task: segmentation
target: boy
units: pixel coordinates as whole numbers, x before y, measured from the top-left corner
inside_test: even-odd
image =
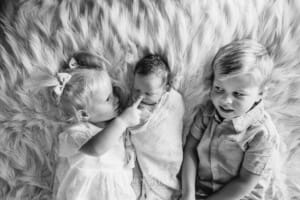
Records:
[[[137,63],[134,72],[134,82],[132,94],[134,101],[140,96],[144,97],[139,107],[142,111],[142,123],[133,129],[131,129],[131,140],[137,156],[137,161],[141,171],[142,176],[142,180],[138,180],[141,184],[141,194],[140,199],[163,200],[171,200],[178,193],[180,185],[177,176],[180,170],[183,158],[182,133],[183,124],[184,104],[181,96],[178,92],[171,88],[170,71],[168,64],[160,55],[147,55]]]
[[[184,151],[183,171],[182,176],[183,200],[196,199],[216,200],[220,199],[224,200],[228,199],[232,200],[237,199],[264,199],[263,195],[268,183],[271,173],[272,157],[273,159],[278,143],[278,135],[270,117],[264,110],[262,97],[273,68],[273,63],[264,46],[252,40],[240,40],[227,45],[220,49],[216,55],[212,63],[213,71],[213,77],[209,100],[201,105],[192,125],[190,131]]]

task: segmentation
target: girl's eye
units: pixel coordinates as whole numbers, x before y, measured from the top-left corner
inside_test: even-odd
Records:
[[[111,100],[111,96],[110,94],[106,100],[106,102],[109,102]]]

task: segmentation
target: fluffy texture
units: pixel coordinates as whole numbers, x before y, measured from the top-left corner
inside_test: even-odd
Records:
[[[166,57],[174,74],[173,85],[183,94],[187,109],[185,124],[187,129],[195,113],[195,108],[202,100],[207,91],[205,77],[209,72],[212,59],[219,48],[233,40],[244,38],[253,38],[265,45],[274,59],[275,67],[270,88],[266,96],[266,109],[272,116],[280,134],[282,144],[277,167],[281,167],[276,180],[276,188],[270,188],[267,194],[268,199],[300,199],[300,55],[300,5],[299,1],[271,0],[260,0],[244,1],[236,0],[210,1],[206,0],[200,1],[189,0],[181,1],[166,0],[162,1],[134,0],[123,1],[111,0],[20,0],[6,2],[10,3],[0,7],[5,12],[2,16],[2,23],[0,53],[0,183],[2,199],[51,199],[56,160],[57,135],[64,125],[57,116],[55,108],[51,103],[47,93],[41,91],[33,93],[26,88],[26,81],[56,73],[75,51],[86,50],[105,56],[112,65],[108,70],[111,76],[121,84],[127,93],[131,80],[131,73],[134,65],[146,52],[161,53]],[[279,187],[283,193],[275,192]],[[36,85],[41,84],[37,80]]]

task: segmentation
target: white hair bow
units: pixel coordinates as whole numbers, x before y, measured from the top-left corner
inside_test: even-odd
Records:
[[[54,88],[53,90],[56,96],[59,97],[60,97],[62,93],[67,82],[71,79],[72,75],[68,73],[57,73],[57,77],[58,83]]]
[[[74,69],[79,67],[79,65],[75,59],[75,58],[72,57],[69,62],[69,67],[70,69]]]

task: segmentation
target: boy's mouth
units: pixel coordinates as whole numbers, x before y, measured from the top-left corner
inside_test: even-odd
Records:
[[[234,111],[233,109],[224,108],[223,106],[219,106],[220,110],[225,113],[230,113]]]
[[[140,103],[148,106],[153,106],[157,104],[156,102],[152,103],[147,102],[143,101]]]

